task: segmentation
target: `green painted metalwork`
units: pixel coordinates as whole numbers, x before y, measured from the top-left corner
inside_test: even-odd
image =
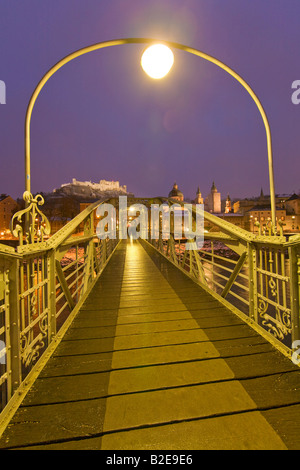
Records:
[[[272,235],[272,230],[268,233],[253,234],[229,223],[205,211],[205,224],[210,227],[205,233],[205,243],[203,248],[197,251],[191,250],[185,250],[185,240],[178,240],[172,237],[167,242],[162,239],[162,233],[157,240],[151,240],[152,245],[178,267],[198,282],[212,291],[230,308],[243,316],[258,327],[260,332],[291,357],[293,341],[299,339],[299,329],[300,249],[300,236],[296,235],[287,240],[281,233],[277,236]],[[160,202],[169,202],[162,198]]]
[[[34,197],[29,191],[24,191],[23,198],[26,204],[26,208],[18,212],[11,218],[10,229],[13,235],[19,239],[20,246],[22,246],[24,242],[28,244],[39,242],[44,240],[44,236],[50,234],[50,223],[46,217],[38,207],[44,204],[44,200],[41,195],[37,195]]]
[[[96,235],[96,209],[105,202],[113,204],[118,211],[118,203],[116,199],[92,204],[50,238],[44,237],[50,228],[38,207],[39,198],[30,196],[31,203],[26,209],[14,215],[12,224],[17,223],[20,227],[15,226],[15,233],[19,238],[19,245],[15,249],[0,244],[0,341],[6,345],[6,364],[0,364],[1,420],[0,432],[4,429],[20,401],[59,342],[106,265],[118,243],[118,239],[99,239]],[[204,212],[205,245],[200,249],[186,250],[186,238],[176,238],[172,230],[168,239],[164,239],[161,222],[155,238],[148,237],[148,241],[164,256],[234,312],[255,328],[290,358],[293,351],[292,344],[299,339],[300,265],[300,235],[293,236],[287,241],[285,237],[250,233],[211,214]],[[175,202],[164,198],[128,199],[128,204],[140,203],[149,208],[151,204],[171,204]],[[44,225],[42,236],[36,225],[40,220]],[[151,226],[151,211],[149,211],[148,224],[149,231]]]
[[[94,203],[49,239],[50,223],[40,209],[44,202],[41,195],[33,196],[30,191],[30,125],[33,108],[40,91],[52,75],[66,63],[84,54],[107,47],[128,44],[150,44],[158,41],[148,38],[128,38],[103,42],[78,50],[62,59],[44,75],[31,97],[26,114],[25,131],[25,209],[15,214],[11,222],[11,232],[20,240],[17,250],[0,244],[0,345],[5,343],[5,363],[0,362],[0,419],[0,434],[45,363],[51,355],[113,253],[119,239],[97,239],[95,229],[95,212],[101,202]],[[275,198],[273,170],[271,133],[267,117],[260,101],[249,85],[233,70],[219,60],[200,51],[177,43],[162,41],[166,45],[195,55],[217,65],[238,81],[252,97],[261,115],[266,130],[272,217],[272,225],[263,233],[259,227],[259,235],[254,235],[210,214],[205,212],[205,221],[210,227],[205,236],[206,245],[200,250],[186,250],[186,239],[176,239],[172,233],[168,240],[163,239],[161,229],[157,238],[149,240],[164,256],[236,312],[248,318],[272,338],[282,342],[287,352],[291,353],[291,341],[299,340],[300,258],[300,236],[293,237],[287,242],[280,227],[280,235],[276,236]],[[173,202],[162,198],[142,199],[142,204]],[[234,254],[233,258],[224,255],[220,246]]]
[[[19,238],[19,244],[16,249],[0,244],[0,341],[6,345],[6,353],[5,364],[0,364],[0,419],[0,433],[1,433],[39,369],[50,355],[61,336],[89,293],[96,280],[101,273],[118,243],[118,239],[99,240],[95,233],[96,210],[103,202],[97,202],[86,209],[49,239],[44,236],[50,232],[50,225],[38,207],[43,201],[39,196],[33,197],[28,195],[29,206],[12,217],[13,234]],[[37,224],[44,224],[42,229]]]
[[[30,152],[30,128],[32,112],[36,101],[41,91],[50,78],[61,68],[66,64],[75,59],[88,53],[109,47],[131,44],[144,44],[151,45],[159,42],[173,49],[178,49],[194,55],[214,64],[218,67],[222,69],[240,83],[251,97],[255,104],[262,118],[265,130],[267,143],[268,166],[270,190],[271,214],[272,221],[271,228],[272,235],[277,232],[276,221],[275,191],[274,182],[273,157],[271,131],[267,116],[260,100],[248,83],[235,71],[227,65],[214,57],[207,54],[197,49],[178,43],[163,40],[161,41],[151,38],[123,38],[96,43],[73,52],[60,60],[52,68],[47,71],[38,84],[32,95],[27,108],[25,123],[25,189],[30,195],[31,187]]]

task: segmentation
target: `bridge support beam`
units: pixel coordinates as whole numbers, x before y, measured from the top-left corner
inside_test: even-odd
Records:
[[[292,343],[300,340],[300,277],[300,255],[298,251],[299,250],[297,246],[290,246],[289,249],[290,269],[291,287],[290,291],[291,305],[291,311],[292,333]]]
[[[257,255],[255,246],[250,243],[248,245],[248,249],[249,281],[249,315],[251,319],[258,323],[258,304],[257,293],[258,295],[257,286]]]
[[[224,299],[226,297],[233,284],[237,277],[241,269],[244,264],[247,257],[247,251],[245,251],[240,257],[230,277],[227,282],[221,295]]]

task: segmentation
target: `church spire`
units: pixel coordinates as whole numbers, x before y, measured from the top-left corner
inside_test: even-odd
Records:
[[[231,197],[230,199],[229,193],[228,193],[225,205],[225,213],[229,213],[232,212]]]
[[[199,185],[197,190],[196,197],[196,198],[194,202],[197,204],[202,204],[204,203],[200,189]]]

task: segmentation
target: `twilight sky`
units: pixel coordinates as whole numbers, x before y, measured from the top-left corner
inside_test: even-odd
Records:
[[[117,46],[90,53],[74,60],[58,71],[45,86],[33,110],[31,129],[31,162],[32,192],[50,191],[75,178],[82,181],[118,180],[137,196],[166,196],[176,180],[186,197],[194,198],[198,185],[205,197],[214,181],[223,198],[229,193],[232,198],[257,196],[262,186],[265,193],[269,193],[266,138],[263,123],[255,104],[244,88],[224,71],[212,64],[185,52],[174,50],[175,62],[170,74],[163,80],[151,80],[140,68],[140,56],[145,46],[137,44]],[[300,192],[300,106],[292,103],[292,82],[300,79],[299,49],[300,45],[300,0],[24,0],[0,0],[0,79],[6,83],[6,105],[0,105],[0,191],[19,198],[24,190],[24,121],[28,101],[37,84],[48,69],[69,53],[97,42],[126,37],[150,37],[178,42],[201,50],[227,64],[246,80],[261,100],[269,120],[272,134],[276,193]]]

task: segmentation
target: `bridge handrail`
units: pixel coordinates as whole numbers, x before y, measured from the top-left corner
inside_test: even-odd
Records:
[[[109,200],[92,203],[48,240],[37,235],[34,239],[23,233],[22,216],[27,215],[30,210],[24,209],[14,218],[18,226],[15,231],[21,238],[17,251],[11,247],[0,243],[0,420],[0,436],[17,406],[58,344],[112,255],[118,244],[118,232],[116,239],[99,239],[96,235],[96,227],[97,219],[94,214],[98,207]],[[34,205],[38,204],[36,196],[31,209],[36,214]],[[34,237],[37,232],[31,223],[30,228]],[[39,211],[39,216],[45,221],[44,215]],[[32,223],[36,219],[30,215]],[[24,240],[31,243],[23,244]],[[75,233],[79,228],[81,233]]]
[[[220,228],[222,233],[238,239],[246,243],[256,242],[257,243],[268,243],[272,245],[280,245],[286,243],[286,237],[278,235],[277,236],[271,235],[261,235],[252,233],[225,220],[215,215],[204,210],[203,212],[205,220]],[[174,199],[161,197],[163,198],[158,198],[162,203],[166,203],[170,205],[174,204],[178,204],[184,207],[184,204],[191,204],[183,201],[178,201]],[[196,209],[192,203],[192,214],[196,218]],[[204,237],[209,237],[211,233],[216,233],[214,232],[206,232]]]
[[[20,224],[16,231],[22,238],[17,250],[0,242],[0,347],[5,341],[7,361],[5,365],[0,364],[0,395],[5,398],[1,416],[0,434],[12,413],[45,362],[52,353],[117,246],[118,240],[109,239],[100,240],[95,231],[97,220],[94,214],[98,207],[105,203],[116,204],[116,197],[92,203],[50,238],[39,237],[32,227],[31,237],[24,235]],[[291,357],[293,341],[300,340],[299,312],[300,308],[300,235],[291,236],[288,241],[282,236],[253,234],[205,211],[203,219],[219,231],[204,232],[204,245],[200,250],[186,250],[186,239],[175,239],[171,232],[169,240],[162,239],[162,230],[157,239],[147,240],[174,264],[220,300],[226,306],[259,329],[272,342]],[[178,202],[167,198],[128,198],[128,203],[144,203],[173,204]],[[28,214],[28,208],[13,216],[19,223],[21,215]],[[32,197],[31,210],[35,213],[38,197]],[[30,243],[23,245],[23,238]],[[193,208],[193,218],[197,214]],[[39,211],[43,221],[45,216]]]
[[[291,358],[293,351],[293,345],[300,340],[300,321],[299,317],[300,307],[300,234],[292,236],[287,241],[284,235],[267,235],[250,233],[243,229],[235,226],[213,214],[204,211],[204,222],[208,222],[218,229],[218,231],[204,231],[204,246],[199,249],[186,249],[186,239],[174,238],[173,232],[168,240],[163,238],[162,227],[156,240],[150,240],[151,244],[175,265],[211,292],[230,309],[252,324],[270,341]],[[185,202],[179,202],[173,199],[161,198],[162,202],[170,205],[175,203],[183,206]],[[196,209],[192,207],[193,218],[196,218]]]
[[[0,243],[0,256],[3,255],[9,255],[16,256],[15,249],[13,247],[6,245],[2,243]]]
[[[111,199],[97,201],[91,204],[55,233],[48,239],[44,241],[35,244],[33,243],[25,245],[19,245],[17,248],[18,253],[23,253],[21,254],[37,252],[46,250],[55,249],[68,239],[81,224],[101,205],[109,202],[113,200]]]

